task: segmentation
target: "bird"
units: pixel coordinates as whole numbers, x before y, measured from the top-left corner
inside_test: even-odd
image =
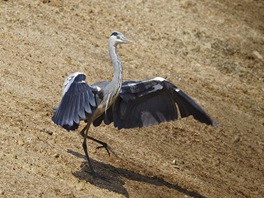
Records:
[[[159,124],[163,122],[173,121],[178,119],[192,115],[195,120],[208,125],[217,126],[217,123],[191,98],[172,83],[162,77],[158,77],[137,81],[129,81],[123,82],[123,70],[121,62],[117,52],[117,46],[121,44],[126,44],[132,41],[125,37],[123,33],[115,31],[110,35],[108,44],[110,57],[112,61],[114,72],[111,82],[103,81],[89,85],[86,81],[86,75],[81,72],[76,72],[68,76],[64,81],[62,97],[60,104],[54,110],[52,121],[56,124],[62,127],[68,131],[76,130],[79,126],[81,121],[84,121],[86,124],[80,133],[83,137],[83,141],[82,146],[91,172],[93,176],[98,176],[92,165],[87,148],[87,138],[102,145],[96,148],[105,148],[109,155],[110,154],[107,143],[98,140],[88,135],[89,128],[93,124],[96,128],[103,122],[107,125],[113,123],[117,129],[124,129],[145,127]]]

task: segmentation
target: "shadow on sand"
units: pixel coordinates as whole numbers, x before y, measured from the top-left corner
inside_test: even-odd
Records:
[[[199,198],[204,198],[206,197],[196,192],[190,191],[176,184],[172,184],[165,181],[161,178],[155,177],[150,177],[139,174],[132,171],[121,168],[117,168],[109,164],[107,164],[91,159],[93,165],[96,169],[96,172],[104,178],[99,178],[93,177],[87,169],[87,164],[85,155],[83,155],[77,152],[73,151],[69,149],[67,152],[77,157],[82,158],[85,160],[82,165],[80,171],[73,173],[74,176],[80,179],[88,182],[101,188],[103,188],[116,193],[124,195],[126,197],[130,197],[124,185],[126,184],[122,181],[122,177],[132,180],[143,182],[153,185],[158,186],[165,186],[168,188],[173,189],[179,192],[192,197]]]

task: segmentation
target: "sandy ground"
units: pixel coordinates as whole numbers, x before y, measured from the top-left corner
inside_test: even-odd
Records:
[[[0,0],[0,83],[1,87],[0,114],[0,149],[1,164],[0,197],[163,197],[264,197],[264,42],[264,0],[222,0],[210,1],[181,0],[175,1],[156,0],[116,1],[110,4],[100,0],[79,0],[75,1],[63,0]],[[62,83],[67,75],[76,71],[86,72],[89,84],[103,80],[111,80],[113,70],[108,53],[108,38],[114,30],[121,31],[136,43],[122,46],[118,50],[124,69],[124,80],[139,80],[159,76],[167,78],[199,103],[220,125],[216,128],[197,122],[191,117],[147,128],[116,131],[113,125],[91,128],[91,135],[108,143],[113,151],[110,158],[104,150],[96,150],[96,144],[89,141],[90,154],[95,168],[106,180],[93,178],[89,173],[81,145],[82,139],[77,131],[69,133],[53,124],[51,120],[53,106],[58,104],[61,98]]]

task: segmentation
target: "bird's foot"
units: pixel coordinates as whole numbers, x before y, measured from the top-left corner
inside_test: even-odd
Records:
[[[110,157],[110,153],[109,148],[107,143],[103,142],[99,143],[103,145],[101,146],[96,147],[96,149],[105,148],[105,149]],[[111,150],[111,149],[110,148],[110,150]]]
[[[87,138],[98,143],[102,145],[103,146],[99,146],[95,149],[105,148],[109,156],[110,156],[110,151],[108,150],[111,150],[107,143],[101,141],[94,138],[90,136],[86,136],[86,138]],[[81,132],[81,133],[83,136],[85,135]]]

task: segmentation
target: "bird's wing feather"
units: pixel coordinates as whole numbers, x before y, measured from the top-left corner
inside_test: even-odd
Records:
[[[203,123],[210,125],[217,126],[217,124],[201,107],[192,99],[186,94],[171,83],[167,81],[164,81],[164,85],[165,84],[167,88],[166,89],[170,91],[171,95],[171,96],[177,105],[181,115],[181,117],[186,117],[191,115],[197,120]]]
[[[115,127],[120,128],[132,128],[148,126],[158,124],[162,122],[174,120],[178,120],[178,110],[180,113],[181,117],[185,117],[191,115],[200,122],[213,125],[217,125],[200,106],[195,103],[192,99],[174,85],[166,80],[162,78],[154,78],[149,80],[141,81],[131,81],[123,83],[119,97],[110,109],[109,109],[104,117],[104,122],[107,124],[114,122]]]
[[[88,85],[85,81],[86,75],[78,72],[70,75],[67,79],[70,79],[66,85],[66,87],[64,82],[64,87],[63,96],[60,104],[52,118],[53,122],[59,125],[68,130],[73,130],[79,127],[80,120],[86,120],[89,115],[92,115],[93,111],[96,107],[96,102],[95,98],[94,89]]]

